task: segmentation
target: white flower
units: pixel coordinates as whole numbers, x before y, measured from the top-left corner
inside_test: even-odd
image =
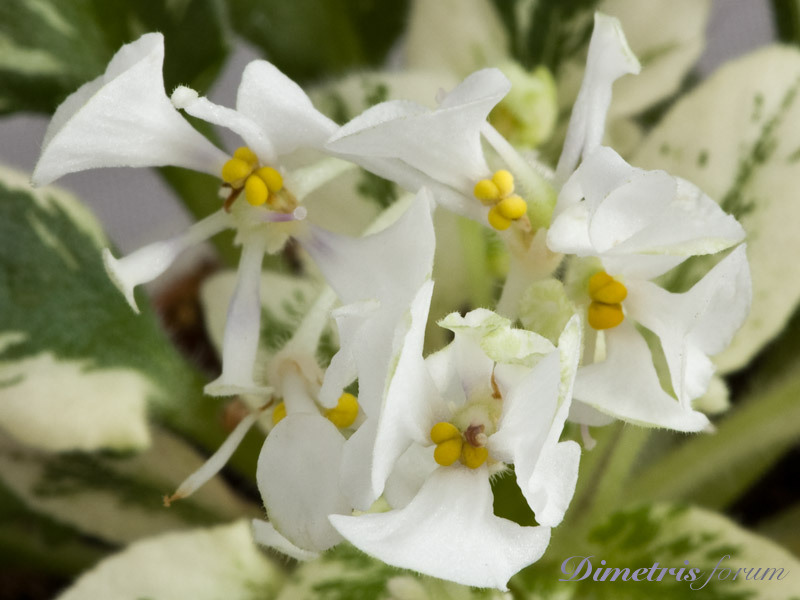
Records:
[[[163,36],[149,33],[122,48],[113,58],[105,74],[80,88],[59,107],[47,132],[41,157],[32,178],[41,185],[70,172],[96,167],[177,165],[221,176],[226,197],[225,206],[174,239],[149,245],[119,260],[106,251],[104,255],[107,271],[135,311],[134,288],[162,274],[183,250],[227,228],[237,229],[237,241],[243,245],[236,290],[230,304],[222,350],[223,373],[205,388],[208,394],[219,395],[269,391],[253,381],[253,364],[257,347],[260,315],[259,282],[263,253],[279,251],[291,235],[307,246],[345,302],[349,302],[346,290],[362,277],[374,277],[374,270],[357,271],[335,261],[351,259],[347,254],[362,248],[305,221],[307,211],[301,202],[306,195],[350,165],[331,157],[308,167],[290,170],[280,160],[299,149],[321,150],[337,126],[315,109],[302,89],[266,61],[254,61],[245,68],[238,91],[236,110],[216,105],[186,87],[179,87],[168,100],[162,80]],[[193,129],[175,107],[208,122],[226,127],[239,134],[246,144],[229,157]],[[409,238],[405,235],[390,244],[405,244]]]
[[[379,421],[371,476],[377,490],[386,483],[385,496],[395,509],[385,513],[354,516],[332,515],[329,520],[346,539],[364,551],[388,563],[463,584],[504,589],[509,577],[541,556],[549,543],[550,527],[560,522],[574,491],[580,451],[575,442],[558,442],[569,408],[572,382],[579,354],[580,336],[576,318],[571,321],[561,338],[559,348],[534,333],[510,328],[510,322],[487,310],[476,310],[464,317],[453,314],[441,323],[455,332],[455,340],[444,349],[423,361],[422,341],[432,286],[427,284],[413,301],[411,326],[389,386]],[[521,490],[541,525],[527,528],[493,515],[490,475],[513,463]]]
[[[529,204],[519,194],[519,182],[529,197],[546,204],[550,194],[549,188],[543,185],[541,179],[507,142],[487,121],[488,114],[509,91],[511,84],[498,68],[489,68],[473,73],[451,91],[442,95],[435,110],[406,100],[387,101],[372,107],[345,125],[332,137],[327,146],[332,151],[347,156],[364,167],[409,189],[416,189],[423,185],[431,189],[437,201],[448,209],[499,230],[505,230],[518,220],[525,222]],[[485,159],[482,144],[483,137],[492,145],[511,171],[503,169],[492,172]]]
[[[585,406],[581,402],[607,415],[645,425],[653,425],[694,432],[708,426],[707,417],[691,409],[691,401],[705,392],[714,368],[708,356],[724,350],[748,313],[751,297],[750,276],[743,245],[732,252],[687,293],[673,295],[649,281],[673,268],[691,256],[716,253],[742,242],[745,233],[739,224],[693,184],[661,171],[646,171],[629,166],[615,151],[600,145],[613,81],[625,73],[637,73],[640,67],[628,47],[617,20],[597,13],[585,77],[572,116],[564,149],[556,173],[563,184],[547,239],[550,250],[600,260],[588,265],[572,264],[585,272],[578,278],[578,303],[585,307],[589,329],[586,357],[588,364],[577,371],[573,419],[588,424],[601,424],[609,420]],[[648,345],[633,323],[638,323],[659,336],[677,401],[661,388]],[[604,333],[606,357],[595,364],[594,342],[598,330]]]
[[[277,534],[299,550],[321,552],[342,540],[326,519],[329,514],[350,514],[352,507],[368,508],[378,495],[372,493],[369,478],[376,428],[389,371],[397,359],[409,325],[407,315],[416,292],[430,280],[434,249],[434,235],[429,194],[423,190],[398,220],[381,232],[354,239],[322,231],[305,245],[342,300],[349,303],[334,312],[340,332],[340,348],[322,378],[299,357],[313,355],[318,337],[329,314],[312,311],[291,341],[275,358],[270,380],[283,400],[282,414],[265,442],[258,463],[258,482],[271,523],[257,526],[263,537],[268,526],[275,530],[263,542],[272,545]],[[358,376],[358,400],[343,390]],[[339,430],[349,433],[347,439]]]

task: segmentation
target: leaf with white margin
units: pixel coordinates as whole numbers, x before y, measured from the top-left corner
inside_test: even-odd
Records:
[[[104,455],[75,452],[54,454],[21,445],[0,432],[0,474],[1,482],[32,509],[95,537],[117,543],[126,543],[147,535],[154,535],[164,531],[213,524],[247,514],[258,515],[258,509],[240,499],[218,478],[209,482],[192,497],[175,503],[168,509],[162,505],[162,495],[171,493],[186,476],[198,468],[205,459],[184,442],[172,435],[155,430],[152,447],[141,453],[129,456]]]
[[[176,363],[176,356],[162,362],[166,341],[158,331],[154,320],[137,320],[107,278],[100,257],[100,248],[108,243],[98,223],[76,198],[56,188],[31,189],[26,176],[4,168],[0,169],[0,234],[4,242],[0,255],[0,377],[4,394],[0,406],[0,425],[22,442],[54,450],[109,448],[121,450],[147,447],[149,440],[146,417],[147,401],[163,394],[161,368]]]
[[[631,159],[634,164],[644,167],[658,167],[693,182],[740,220],[748,235],[748,255],[753,281],[753,302],[750,315],[729,348],[714,359],[720,371],[727,372],[743,366],[771,339],[780,332],[800,300],[800,264],[795,259],[800,247],[792,224],[800,220],[800,209],[794,199],[794,188],[800,174],[800,105],[796,103],[800,80],[800,51],[786,47],[769,47],[728,64],[672,108]]]
[[[696,595],[717,600],[783,600],[796,597],[799,562],[791,553],[768,539],[745,530],[721,514],[699,508],[669,504],[657,504],[635,507],[614,513],[605,522],[595,525],[584,541],[572,540],[564,553],[552,557],[557,562],[536,565],[513,581],[517,587],[539,594],[535,597],[552,597],[546,593],[555,586],[571,585],[575,597],[608,600],[622,598],[620,589],[633,590],[623,597],[678,600]],[[605,580],[593,580],[594,573],[602,574],[609,568],[623,570],[614,582],[607,575]],[[590,557],[592,573],[579,581],[587,569],[579,566],[584,557]],[[677,580],[677,576],[687,577],[690,569],[695,569],[696,580]],[[655,571],[648,582],[647,577],[656,562]],[[658,580],[662,568],[666,568],[662,579]],[[568,581],[572,572],[575,579]]]
[[[440,0],[433,2],[426,0],[413,0],[411,8],[405,50],[406,63],[411,67],[452,73],[461,78],[481,67],[497,65],[508,60],[510,41],[497,12],[488,0]]]
[[[471,588],[391,567],[359,551],[344,542],[317,560],[304,563],[288,578],[276,600],[351,600],[356,597],[365,600],[510,600],[511,596],[494,590]]]
[[[207,529],[196,529],[186,532],[164,534],[138,542],[118,554],[106,559],[84,575],[60,596],[58,600],[92,600],[100,598],[119,600],[172,600],[176,598],[190,598],[197,600],[267,600],[275,597],[283,582],[283,574],[253,543],[249,525],[246,521]]]
[[[115,51],[124,43],[146,31],[161,31],[171,42],[165,68],[168,89],[180,83],[204,88],[213,80],[222,64],[229,46],[228,23],[220,17],[221,5],[219,0],[185,0],[178,2],[143,3],[138,0],[117,0],[111,11],[104,2],[63,2],[59,0],[4,0],[0,6],[0,113],[19,110],[51,113],[63,98],[84,82],[100,74]]]

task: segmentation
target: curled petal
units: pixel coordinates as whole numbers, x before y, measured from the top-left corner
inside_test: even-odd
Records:
[[[707,389],[715,367],[708,357],[725,349],[747,316],[752,298],[751,279],[743,244],[719,263],[685,294],[672,294],[650,282],[639,282],[629,285],[626,304],[631,317],[658,335],[669,367],[673,388],[684,407],[690,408],[692,400],[701,396]]]
[[[173,165],[217,175],[227,157],[189,124],[173,107],[165,93],[162,72],[164,52],[163,37],[160,33],[149,33],[119,49],[103,75],[79,88],[59,106],[46,132],[42,154],[32,176],[35,185],[46,184],[68,173],[102,167],[133,167]]]
[[[361,156],[397,159],[435,180],[455,188],[471,197],[474,183],[489,172],[481,144],[481,128],[491,110],[510,89],[510,82],[498,69],[484,69],[469,76],[443,99],[438,108],[433,111],[413,102],[395,101],[382,103],[366,111],[341,128],[331,139],[327,147],[334,151],[356,157]]]
[[[264,546],[274,549],[297,560],[304,561],[312,560],[318,557],[320,553],[305,550],[296,546],[278,532],[269,522],[257,519],[253,519],[252,524],[254,541],[258,544]]]
[[[306,93],[294,82],[269,62],[262,60],[257,60],[248,64],[243,73],[237,96],[237,111],[254,122],[270,141],[278,155],[287,154],[299,148],[312,148],[321,149],[327,140],[337,129],[336,124],[314,108]]]
[[[253,372],[259,337],[261,312],[260,295],[261,265],[265,249],[265,241],[257,236],[244,243],[239,265],[237,285],[229,305],[223,340],[222,357],[222,374],[214,381],[205,386],[205,393],[214,396],[223,396],[244,393],[266,394],[270,389],[257,385],[253,380]]]
[[[573,109],[563,150],[556,171],[556,183],[563,183],[574,170],[581,156],[585,157],[601,144],[605,128],[605,121],[612,97],[612,86],[615,80],[628,73],[639,73],[641,66],[629,46],[618,19],[599,13],[595,13],[594,30],[590,41],[586,69],[581,87]]]
[[[458,467],[443,467],[434,471],[411,502],[403,508],[384,513],[351,517],[332,515],[329,520],[346,539],[365,552],[391,565],[414,570],[429,575],[476,587],[491,587],[505,590],[508,579],[521,569],[539,559],[549,543],[550,529],[546,527],[524,527],[493,515],[493,498],[485,466],[474,470]]]
[[[622,324],[605,332],[607,351],[607,356],[604,361],[579,368],[575,382],[574,397],[599,411],[619,419],[643,426],[660,427],[689,432],[701,431],[709,425],[707,416],[683,406],[661,388],[650,351],[645,340],[627,318]]]
[[[197,92],[185,86],[181,86],[174,91],[171,98],[176,108],[183,109],[189,114],[210,123],[225,127],[239,135],[265,164],[274,164],[277,154],[273,145],[265,134],[253,120],[237,111],[214,103],[204,97],[199,96]]]
[[[108,248],[103,250],[103,259],[107,273],[112,281],[125,297],[134,312],[139,312],[134,296],[134,287],[151,281],[166,271],[178,256],[189,247],[205,240],[220,232],[230,225],[230,216],[223,211],[218,211],[191,226],[186,232],[170,240],[157,242],[146,246],[120,259],[115,259]]]
[[[322,552],[342,540],[326,518],[332,514],[351,514],[351,508],[339,487],[339,469],[345,440],[333,424],[320,415],[297,414],[288,416],[278,423],[268,436],[258,460],[257,481],[269,518],[275,529],[294,545],[309,551]]]

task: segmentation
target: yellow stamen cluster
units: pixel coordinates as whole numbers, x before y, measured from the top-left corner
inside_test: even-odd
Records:
[[[338,400],[337,406],[326,411],[325,416],[330,421],[339,428],[346,428],[351,426],[355,421],[358,415],[359,405],[356,397],[349,393],[343,393]]]
[[[432,427],[430,434],[431,440],[435,443],[434,458],[439,465],[450,466],[460,459],[461,463],[472,469],[476,469],[485,463],[488,458],[488,449],[483,446],[475,446],[464,440],[462,433],[456,426],[448,422],[439,422]]]
[[[516,220],[527,214],[527,203],[518,195],[514,194],[514,177],[508,170],[497,170],[490,179],[481,179],[475,186],[473,191],[476,198],[486,205],[491,206],[488,216],[489,224],[497,230],[505,230]]]
[[[257,157],[253,151],[246,147],[240,147],[234,152],[233,157],[224,164],[221,175],[223,180],[236,190],[244,189],[246,199],[252,206],[260,206],[267,202],[270,196],[280,191],[283,187],[283,180],[281,174],[275,169],[269,166],[259,167]]]
[[[592,300],[588,310],[588,320],[591,327],[597,330],[609,329],[618,326],[624,318],[621,302],[627,297],[627,290],[625,286],[604,271],[600,271],[594,274],[589,281],[589,294]]]

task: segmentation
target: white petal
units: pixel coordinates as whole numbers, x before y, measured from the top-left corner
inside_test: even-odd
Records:
[[[622,324],[605,332],[607,351],[607,358],[602,362],[578,368],[573,397],[602,412],[628,422],[644,426],[662,427],[689,432],[700,431],[708,425],[708,419],[701,413],[685,408],[661,388],[649,349],[643,337],[636,330],[628,318]]]
[[[374,313],[381,305],[376,301],[365,301],[344,306],[332,311],[331,316],[336,320],[339,336],[339,349],[333,357],[325,373],[319,395],[319,402],[324,406],[331,408],[335,406],[344,389],[358,377],[358,366],[354,354],[364,322],[370,313]]]
[[[278,532],[269,522],[258,519],[252,521],[253,536],[254,540],[257,544],[271,548],[276,550],[299,561],[305,561],[312,560],[319,557],[319,553],[305,550],[296,546]]]
[[[670,371],[673,387],[682,404],[688,408],[692,400],[705,393],[714,370],[713,364],[708,357],[725,349],[748,314],[752,296],[751,282],[744,244],[719,263],[685,294],[673,294],[649,282],[637,282],[628,286],[628,297],[625,303],[630,316],[659,336]]]
[[[422,356],[424,336],[433,288],[433,281],[428,281],[420,290],[410,308],[410,324],[404,337],[400,343],[396,365],[390,374],[384,401],[379,414],[372,469],[372,487],[377,499],[396,462],[414,441],[425,446],[430,442],[429,434],[431,428],[443,414],[444,405],[426,370]]]
[[[237,110],[257,124],[272,144],[278,155],[288,154],[298,148],[314,148],[321,149],[326,141],[337,129],[336,124],[314,108],[309,98],[298,85],[267,61],[257,60],[248,64],[243,73],[237,96]]]
[[[36,185],[46,184],[68,173],[94,168],[128,166],[135,167],[173,165],[218,175],[226,156],[191,126],[174,108],[165,94],[162,72],[164,51],[162,34],[150,33],[123,47],[113,58],[104,75],[84,85],[64,102],[56,112],[46,134],[42,153],[32,178]]]
[[[438,109],[432,111],[415,103],[398,101],[384,103],[370,109],[343,127],[329,142],[328,147],[335,151],[347,154],[399,159],[435,180],[455,188],[463,193],[471,196],[474,184],[489,173],[481,144],[481,128],[491,110],[510,89],[510,83],[498,69],[485,69],[472,74],[444,98]]]
[[[578,316],[573,316],[567,324],[559,337],[558,346],[560,371],[559,404],[540,454],[530,472],[526,468],[519,468],[516,472],[518,482],[539,523],[546,526],[555,526],[561,522],[574,494],[577,481],[580,456],[580,447],[572,441],[559,442],[566,421],[570,412],[575,379],[581,352],[582,341],[581,336],[582,325]]]
[[[362,515],[358,517],[331,516],[330,520],[340,533],[361,550],[391,565],[472,586],[506,589],[506,583],[512,575],[541,557],[549,543],[550,529],[545,527],[524,527],[493,515],[493,499],[485,467],[475,470],[459,467],[443,467],[434,472],[408,506],[385,513]]]
[[[405,214],[392,225],[378,233],[361,238],[350,238],[313,227],[311,236],[300,240],[342,301],[351,304],[377,300],[378,308],[362,313],[361,319],[354,313],[348,317],[347,330],[341,339],[340,354],[350,354],[357,367],[359,382],[359,400],[367,415],[376,415],[382,401],[388,368],[395,350],[395,329],[403,318],[419,289],[431,274],[435,240],[430,210],[430,194],[423,189]],[[336,364],[338,380],[337,385],[351,372],[347,366],[350,359],[343,356]],[[334,391],[330,382],[324,387],[323,402],[330,402]]]
[[[540,524],[553,527],[561,522],[574,492],[577,480],[580,449],[574,442],[558,443],[569,411],[573,383],[580,353],[580,322],[574,316],[565,329],[558,352],[553,352],[539,362],[509,393],[504,400],[504,413],[498,430],[489,440],[490,455],[514,465],[518,484]]]
[[[300,240],[314,260],[331,286],[345,304],[372,299],[379,299],[382,307],[399,306],[406,308],[424,280],[431,275],[435,240],[431,212],[432,199],[428,190],[422,190],[408,209],[393,225],[380,232],[360,238],[353,238],[336,234],[319,228],[313,228],[310,238]]]
[[[103,258],[106,271],[112,281],[124,296],[134,311],[139,312],[134,296],[134,288],[139,285],[151,281],[166,271],[172,263],[184,250],[209,238],[227,228],[231,223],[229,215],[223,211],[218,211],[191,226],[186,232],[172,239],[147,245],[120,259],[114,258],[109,249],[104,249]]]
[[[265,250],[263,238],[255,235],[252,239],[244,242],[238,270],[237,286],[229,306],[224,335],[222,353],[222,373],[216,380],[205,386],[205,393],[214,396],[222,396],[248,393],[263,394],[270,390],[258,385],[253,380],[253,369],[259,340],[261,311],[260,295],[261,265]]]
[[[182,85],[174,91],[171,98],[176,108],[183,109],[189,114],[210,123],[228,128],[242,138],[247,146],[252,149],[263,163],[274,164],[277,158],[277,154],[273,145],[266,135],[252,119],[230,108],[218,105],[199,95],[193,90]]]
[[[275,528],[294,545],[310,551],[324,551],[342,540],[339,535],[331,526],[327,518],[329,514],[351,514],[351,508],[339,487],[339,468],[345,440],[333,424],[320,415],[295,414],[287,416],[270,432],[259,456],[257,475],[258,485],[271,522]]]
[[[732,216],[725,214],[719,206],[693,184],[660,171],[645,171],[634,169],[628,180],[609,193],[597,207],[591,218],[590,235],[594,248],[599,252],[611,252],[615,254],[667,254],[684,256],[714,253],[723,250],[744,239],[744,230]]]
[[[438,467],[433,457],[434,446],[425,447],[418,444],[412,444],[404,454],[398,459],[392,472],[385,485],[384,496],[392,508],[400,508],[409,504],[418,493],[424,483]]]
[[[563,150],[556,171],[556,182],[564,182],[574,170],[581,156],[586,156],[599,146],[603,138],[606,117],[611,101],[613,81],[628,73],[639,73],[641,66],[628,45],[618,19],[595,12],[595,26],[590,43],[586,69],[580,91],[576,100],[571,117]]]

